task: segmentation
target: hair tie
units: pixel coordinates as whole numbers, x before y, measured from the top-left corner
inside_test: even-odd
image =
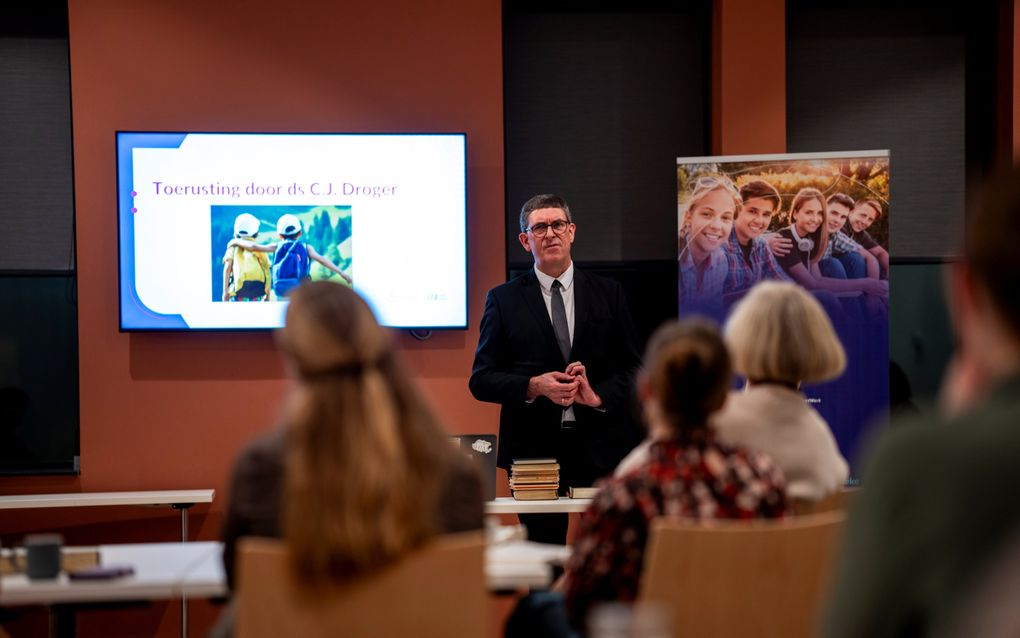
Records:
[[[330,377],[359,376],[369,369],[378,367],[387,357],[387,352],[366,361],[357,361],[349,362],[312,370],[303,367],[299,368],[302,378],[311,379]]]
[[[359,376],[364,372],[365,366],[360,362],[354,362],[313,370],[301,368],[301,377],[307,379],[318,379],[328,377]]]

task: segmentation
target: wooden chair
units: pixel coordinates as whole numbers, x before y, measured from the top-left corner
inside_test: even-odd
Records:
[[[242,638],[297,636],[304,638],[341,635],[347,637],[413,636],[425,638],[456,636],[485,636],[488,630],[488,606],[484,574],[484,541],[481,533],[474,532],[440,537],[429,545],[381,571],[348,583],[307,591],[296,583],[289,567],[286,545],[280,540],[244,538],[239,545],[239,571],[235,636]]]
[[[801,515],[834,511],[846,511],[849,507],[859,488],[857,487],[844,487],[818,501],[793,500],[792,505],[795,514]]]
[[[826,512],[776,521],[685,521],[662,519],[654,521],[646,551],[638,603],[654,603],[664,607],[671,617],[675,636],[718,637],[738,636],[742,638],[771,636],[787,638],[817,636],[821,608],[827,598],[829,581],[845,518],[845,512]]]

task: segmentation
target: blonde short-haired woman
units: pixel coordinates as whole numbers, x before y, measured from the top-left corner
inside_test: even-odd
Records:
[[[839,489],[847,479],[848,467],[827,424],[799,390],[802,383],[819,383],[838,377],[846,367],[845,352],[824,310],[811,294],[791,283],[762,282],[738,303],[726,324],[724,334],[736,371],[747,379],[745,389],[731,393],[722,409],[713,417],[712,424],[720,440],[766,452],[782,470],[787,480],[787,495],[794,500],[816,501]]]

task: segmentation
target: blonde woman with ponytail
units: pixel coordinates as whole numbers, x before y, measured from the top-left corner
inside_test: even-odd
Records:
[[[227,575],[232,578],[235,540],[244,535],[281,536],[287,540],[296,576],[310,586],[347,579],[371,572],[401,557],[437,534],[482,528],[483,510],[481,484],[475,467],[451,447],[446,434],[418,393],[393,350],[388,332],[379,326],[367,304],[348,287],[329,282],[307,282],[291,293],[285,327],[276,335],[289,372],[297,384],[284,409],[282,428],[255,441],[241,456],[235,468],[224,532]]]

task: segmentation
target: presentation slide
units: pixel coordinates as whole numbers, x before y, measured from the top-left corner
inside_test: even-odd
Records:
[[[120,326],[122,330],[267,329],[282,327],[289,291],[305,280],[328,280],[352,287],[368,301],[382,325],[406,328],[466,328],[466,159],[464,134],[301,134],[117,132],[120,283]]]

